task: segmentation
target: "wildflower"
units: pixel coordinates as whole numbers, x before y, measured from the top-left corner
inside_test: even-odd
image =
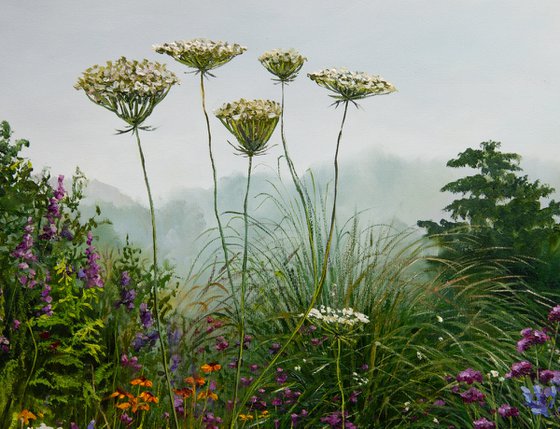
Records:
[[[142,324],[144,328],[148,329],[149,328],[153,325],[154,321],[153,320],[152,315],[146,303],[141,303],[139,307],[140,315],[140,319]]]
[[[482,383],[482,374],[478,371],[475,370],[471,368],[469,368],[457,374],[456,380],[459,382],[464,382],[470,385],[476,382]]]
[[[29,424],[29,420],[36,420],[37,416],[30,411],[26,409],[24,409],[17,415],[18,420],[22,421],[23,424]]]
[[[308,59],[293,49],[286,50],[282,49],[276,49],[263,53],[259,58],[259,60],[266,70],[277,77],[279,82],[289,82],[294,80],[301,69],[304,63]]]
[[[239,414],[239,419],[244,422],[248,421],[252,421],[254,418],[254,416],[250,414]]]
[[[204,378],[196,376],[194,376],[196,377],[191,376],[187,377],[183,380],[188,384],[194,386],[202,386],[204,385],[206,381]]]
[[[335,93],[331,97],[335,98],[337,102],[350,101],[354,102],[357,100],[376,95],[382,95],[397,91],[392,84],[380,77],[361,72],[352,72],[344,68],[334,69],[335,68],[322,70],[318,72],[308,74],[308,77],[319,85]]]
[[[211,390],[208,390],[199,392],[197,398],[198,400],[203,399],[211,399],[215,401],[218,400],[218,396],[216,393],[209,391]]]
[[[460,394],[460,396],[462,399],[464,403],[472,403],[479,402],[479,403],[483,401],[485,397],[485,395],[477,389],[473,387],[471,387],[466,391]]]
[[[549,409],[554,408],[557,391],[554,386],[543,389],[541,385],[535,384],[533,387],[534,396],[528,387],[522,386],[521,389],[527,405],[531,410],[534,415],[542,415],[545,417],[549,417]]]
[[[215,347],[217,351],[222,351],[226,350],[229,346],[229,344],[223,336],[218,336],[220,337],[216,337],[216,343]]]
[[[6,353],[9,351],[10,343],[9,339],[2,335],[0,335],[0,351]]]
[[[445,401],[441,399],[438,399],[434,401],[433,404],[435,407],[442,407],[446,405],[446,403]]]
[[[12,323],[13,330],[19,330],[19,328],[21,324],[21,323],[18,319],[14,319]]]
[[[86,243],[88,247],[87,247],[85,252],[87,261],[86,266],[79,275],[80,278],[86,282],[85,288],[90,288],[95,287],[104,288],[104,283],[100,274],[100,268],[96,261],[100,259],[99,254],[95,250],[95,248],[92,244],[93,240],[93,236],[91,230],[87,234],[87,239]]]
[[[129,398],[133,398],[133,395],[119,388],[117,388],[117,390],[110,395],[109,398],[115,398],[120,399]]]
[[[278,343],[272,343],[270,347],[269,348],[269,353],[271,354],[275,354],[281,349],[281,345]]]
[[[205,364],[201,366],[201,370],[205,373],[217,372],[218,371],[221,369],[221,365],[217,363],[214,362],[214,363]]]
[[[281,112],[280,104],[270,100],[251,100],[240,99],[240,100],[225,104],[214,112],[216,116],[228,130],[234,135],[237,140],[238,144],[235,148],[239,153],[249,157],[257,155],[261,155],[267,150],[266,146],[278,122]]]
[[[32,234],[34,230],[33,221],[32,217],[28,217],[27,222],[24,228],[24,234],[21,241],[17,246],[12,255],[13,257],[22,259],[25,261],[35,261],[37,257],[33,254],[32,250],[34,242],[33,239]],[[24,267],[28,268],[27,263]]]
[[[555,384],[560,384],[560,371],[556,370],[543,370],[539,371],[539,381],[544,384],[546,384],[551,381]]]
[[[120,417],[121,422],[125,425],[128,426],[132,424],[133,420],[133,418],[127,415],[129,414],[126,413],[122,413]]]
[[[548,320],[552,322],[560,322],[560,305],[558,305],[551,309],[551,310],[548,315]]]
[[[240,378],[241,384],[243,384],[245,386],[249,386],[253,383],[254,379],[253,377],[242,377]]]
[[[201,38],[196,39],[178,41],[152,46],[157,53],[169,55],[177,61],[189,67],[196,69],[197,72],[207,74],[211,70],[219,67],[229,62],[236,56],[241,54],[246,51],[246,47],[236,44],[231,44],[221,41],[214,41]]]
[[[474,421],[473,420],[474,429],[493,429],[496,427],[494,423],[484,417],[478,420]]]
[[[499,376],[499,372],[495,370],[491,370],[488,375],[493,378],[498,378]]]
[[[441,316],[437,315],[436,318],[439,323],[443,323],[444,320]]]
[[[531,363],[527,361],[517,362],[512,364],[511,371],[505,374],[505,378],[519,378],[527,375],[531,375],[533,368]]]
[[[502,404],[498,409],[498,413],[501,417],[505,418],[514,417],[518,417],[519,415],[519,409],[508,404]]]
[[[134,379],[129,383],[132,385],[137,385],[143,387],[152,387],[153,385],[153,383],[144,376],[141,376],[141,377]]]
[[[113,62],[109,60],[105,66],[95,65],[85,70],[74,86],[77,90],[83,90],[91,101],[113,112],[131,126],[131,130],[140,126],[153,111],[156,105],[160,103],[168,93],[171,87],[178,82],[177,77],[163,65],[156,62],[151,62],[145,59],[141,61],[131,61],[123,57]]]
[[[527,328],[521,331],[522,339],[517,342],[517,351],[520,353],[527,351],[531,346],[539,344],[543,344],[550,339],[544,330],[540,331]]]
[[[183,398],[184,399],[188,398],[192,396],[194,392],[194,390],[190,388],[183,388],[179,389],[174,389],[174,393]]]
[[[203,429],[219,429],[219,425],[222,423],[222,419],[220,417],[214,416],[214,414],[210,412],[209,412],[204,415],[202,421],[204,425],[205,423],[205,428]]]
[[[335,309],[330,307],[321,306],[320,309],[313,308],[309,313],[307,317],[326,324],[341,325],[352,327],[358,324],[365,324],[369,323],[369,318],[365,314],[358,312],[351,308]]]
[[[150,402],[158,404],[157,403],[159,402],[159,398],[147,391],[144,391],[140,393],[139,398],[148,403]]]

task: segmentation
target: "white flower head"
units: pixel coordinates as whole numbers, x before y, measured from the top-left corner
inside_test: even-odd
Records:
[[[74,86],[78,90],[83,90],[91,101],[113,112],[133,127],[139,126],[152,112],[156,105],[164,99],[171,87],[179,81],[174,73],[166,69],[165,65],[145,59],[141,61],[131,60],[122,57],[115,61],[108,61],[105,66],[95,65],[85,70]]]
[[[363,72],[353,72],[344,68],[338,69],[325,69],[315,73],[308,74],[308,77],[319,85],[335,93],[331,97],[335,98],[337,102],[354,101],[372,96],[388,94],[396,91],[396,88],[389,82],[380,77]]]
[[[202,38],[176,41],[159,45],[153,45],[153,48],[157,53],[169,55],[179,62],[189,67],[193,68],[198,72],[206,74],[210,71],[227,63],[237,56],[245,52],[247,48],[235,43],[231,44],[223,41],[214,41]]]
[[[366,324],[370,322],[368,316],[362,313],[358,312],[351,308],[335,309],[321,305],[320,309],[312,309],[309,313],[308,318],[325,323],[325,324],[330,325],[353,327],[357,325]]]
[[[259,60],[264,67],[272,74],[276,76],[278,81],[283,82],[289,82],[294,80],[301,69],[304,63],[308,59],[293,49],[275,49],[263,53],[259,58]]]
[[[240,99],[240,100],[225,104],[214,112],[216,116],[224,125],[236,138],[239,144],[235,147],[238,152],[249,157],[262,154],[266,151],[268,142],[279,120],[282,110],[279,103],[269,100],[251,100]]]

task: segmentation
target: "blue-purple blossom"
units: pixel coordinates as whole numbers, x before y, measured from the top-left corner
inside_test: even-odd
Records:
[[[81,269],[78,273],[78,277],[86,282],[85,288],[91,288],[95,287],[104,288],[104,283],[100,274],[100,268],[96,261],[100,259],[99,254],[95,251],[95,247],[92,245],[93,239],[93,235],[90,230],[87,234],[87,247],[85,252],[87,260],[85,268]]]
[[[527,406],[530,407],[531,411],[534,415],[541,415],[545,417],[549,417],[549,409],[554,408],[557,391],[555,386],[543,388],[536,383],[533,387],[534,395],[530,390],[530,389],[524,386],[521,387]]]
[[[144,328],[148,329],[152,326],[154,322],[150,310],[148,309],[148,305],[145,303],[141,303],[139,308],[140,310],[140,319],[142,324]]]
[[[149,347],[153,347],[156,341],[159,337],[158,331],[154,331],[146,335],[142,333],[137,333],[131,344],[134,350],[137,352],[145,346],[149,344]]]
[[[545,369],[547,370],[541,370],[539,373],[539,381],[544,384],[551,382],[556,385],[560,384],[560,371],[556,370],[551,370]]]

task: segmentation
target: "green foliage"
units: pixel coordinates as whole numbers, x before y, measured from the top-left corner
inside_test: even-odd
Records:
[[[509,258],[507,265],[511,273],[525,277],[533,287],[551,289],[559,286],[558,280],[552,275],[550,266],[558,267],[560,256],[559,249],[560,229],[555,220],[560,214],[560,203],[553,200],[543,203],[555,190],[539,181],[530,181],[526,175],[520,175],[520,155],[500,151],[500,143],[490,141],[481,143],[480,149],[468,149],[447,163],[447,167],[456,168],[468,167],[479,171],[475,174],[464,177],[445,185],[440,191],[461,195],[443,209],[450,214],[452,221],[442,220],[438,223],[431,221],[419,221],[418,225],[426,229],[428,236],[435,239],[441,246],[445,257],[458,258],[484,252],[488,258]]]

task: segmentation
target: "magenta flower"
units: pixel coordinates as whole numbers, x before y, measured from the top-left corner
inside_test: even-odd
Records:
[[[539,381],[544,384],[548,384],[551,380],[554,384],[560,384],[560,371],[556,370],[551,370],[545,369],[547,370],[541,370],[539,373]]]
[[[512,364],[511,371],[505,374],[505,378],[519,378],[524,376],[531,375],[533,371],[533,368],[531,363],[527,361],[517,362]]]
[[[496,427],[494,423],[483,417],[484,418],[478,419],[480,420],[473,421],[474,429],[493,429]]]
[[[459,382],[464,382],[468,384],[469,385],[473,384],[475,382],[482,383],[483,379],[481,372],[475,370],[471,368],[469,368],[457,374],[456,380]]]
[[[95,251],[95,247],[92,245],[93,239],[93,235],[90,230],[87,235],[87,248],[85,252],[87,260],[85,268],[79,271],[78,277],[86,282],[85,288],[91,288],[95,287],[104,288],[104,283],[100,274],[100,268],[96,261],[100,259],[99,254]]]
[[[517,417],[519,416],[519,412],[518,408],[510,406],[509,404],[502,404],[498,409],[498,413],[501,417],[506,418],[513,417]]]
[[[531,346],[539,344],[543,344],[550,339],[544,330],[540,331],[538,330],[534,330],[530,328],[526,328],[521,331],[522,339],[517,342],[517,351],[520,353],[527,351]]]
[[[552,322],[560,322],[560,305],[558,305],[551,309],[551,310],[548,315],[548,320]]]
[[[477,389],[473,387],[471,387],[466,391],[460,394],[460,396],[462,399],[464,403],[473,403],[478,402],[480,403],[484,401],[485,395]]]

